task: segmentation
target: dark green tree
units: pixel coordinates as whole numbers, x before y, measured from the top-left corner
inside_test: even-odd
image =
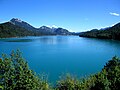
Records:
[[[32,70],[31,71],[27,63],[22,56],[20,51],[18,49],[15,53],[13,50],[10,56],[8,56],[4,54],[3,54],[1,59],[0,60],[0,87],[4,88],[2,89],[5,90],[47,90],[49,86],[47,82],[45,81],[43,81],[39,78],[38,77]]]

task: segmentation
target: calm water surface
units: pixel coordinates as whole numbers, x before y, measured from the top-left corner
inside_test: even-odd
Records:
[[[27,60],[31,69],[38,73],[44,73],[48,75],[48,79],[53,82],[54,82],[59,79],[59,76],[66,73],[73,73],[71,74],[76,75],[79,77],[85,76],[86,75],[93,74],[100,71],[107,61],[111,59],[111,57],[115,56],[116,55],[120,57],[120,41],[110,40],[105,40],[88,38],[84,38],[76,36],[43,36],[39,37],[32,37],[14,38],[4,39],[0,39],[0,53],[5,53],[10,54],[11,50],[15,50],[19,48],[23,53],[24,58]]]

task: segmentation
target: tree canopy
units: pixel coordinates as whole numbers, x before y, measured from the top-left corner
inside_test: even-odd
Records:
[[[16,51],[12,51],[10,55],[3,54],[1,58],[0,59],[0,90],[120,90],[120,60],[119,58],[115,56],[110,60],[108,61],[101,71],[93,75],[91,75],[88,77],[83,78],[79,79],[75,77],[68,74],[65,76],[64,76],[58,81],[57,82],[55,86],[51,86],[48,82],[47,80],[44,80],[37,75],[36,76],[35,72],[30,69],[26,61],[22,56],[21,52],[18,50]]]

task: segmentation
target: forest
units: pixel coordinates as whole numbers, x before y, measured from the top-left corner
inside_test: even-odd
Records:
[[[115,25],[114,26],[103,29],[97,30],[99,29],[94,29],[90,31],[85,32],[81,32],[79,36],[82,37],[95,38],[105,39],[109,39],[120,40],[120,23],[119,23]]]

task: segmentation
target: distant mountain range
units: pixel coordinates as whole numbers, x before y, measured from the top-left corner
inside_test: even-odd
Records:
[[[40,28],[36,28],[31,25],[28,23],[19,19],[15,18],[11,19],[10,21],[0,24],[0,38],[7,37],[14,37],[29,36],[34,36],[49,35],[75,35],[78,33],[71,32],[66,29],[62,28],[59,27],[59,28],[52,27],[52,28],[45,26],[41,26]]]
[[[90,31],[85,32],[81,32],[79,36],[82,37],[95,38],[107,39],[111,39],[120,40],[120,23],[117,24],[111,27],[108,27],[103,29],[97,30],[99,29],[94,29]]]
[[[34,31],[43,35],[69,35],[73,34],[66,29],[60,28],[56,28],[52,27],[52,28],[45,26],[41,26],[40,28],[36,28],[26,22],[23,21],[16,18],[14,18],[10,20],[10,24],[11,23],[15,25],[19,26],[31,31]]]
[[[104,28],[99,30],[98,29],[94,29],[90,31],[77,33],[68,31],[69,30],[60,27],[58,28],[52,27],[52,28],[45,26],[41,26],[40,28],[36,28],[31,25],[28,23],[19,19],[15,18],[11,19],[10,21],[0,24],[0,38],[13,37],[29,36],[34,36],[49,35],[79,35],[81,37],[97,38],[108,39],[113,39],[120,40],[120,23],[117,24],[111,27]]]

